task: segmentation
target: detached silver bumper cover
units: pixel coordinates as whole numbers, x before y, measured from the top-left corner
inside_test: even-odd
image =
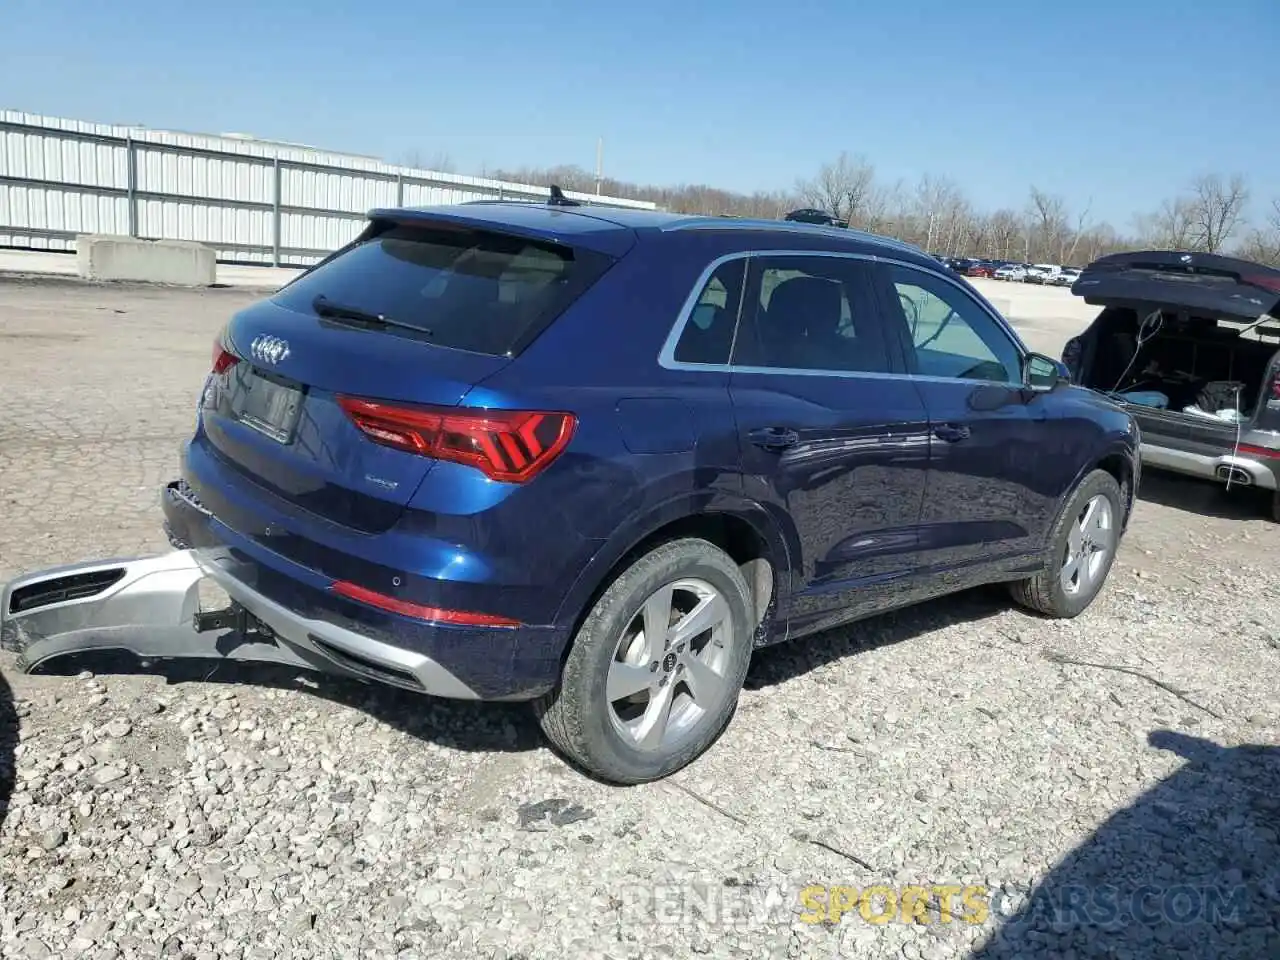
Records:
[[[309,619],[285,608],[235,579],[224,569],[215,553],[180,550],[160,556],[126,560],[89,562],[42,571],[13,580],[0,591],[0,647],[18,652],[20,668],[28,672],[59,656],[96,651],[123,651],[148,660],[184,659],[245,661],[271,663],[385,683],[440,697],[476,700],[477,694],[438,663],[421,654],[397,648],[330,623]],[[197,629],[200,582],[207,577],[224,589],[233,602],[230,610],[199,616],[204,629]]]
[[[199,609],[198,584],[206,575],[191,551],[178,551],[160,556],[127,560],[95,561],[55,568],[21,577],[5,585],[0,596],[0,645],[19,654],[19,667],[28,673],[47,661],[63,655],[106,650],[126,651],[145,659],[218,659],[267,662],[317,669],[315,665],[288,648],[232,629],[197,632],[194,619]]]

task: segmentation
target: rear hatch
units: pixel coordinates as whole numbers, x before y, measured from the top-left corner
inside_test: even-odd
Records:
[[[568,238],[550,228],[533,229],[534,211],[526,211],[497,226],[476,213],[392,214],[377,215],[357,241],[265,300],[233,316],[214,348],[214,369],[202,405],[202,427],[196,438],[213,457],[259,487],[329,521],[368,532],[384,531],[394,524],[436,461],[371,440],[341,405],[343,398],[454,408],[472,388],[508,365],[529,343],[606,271],[615,258],[600,247],[619,249],[617,233],[605,244],[586,232]]]
[[[1089,265],[1072,285],[1071,292],[1089,304],[1101,306],[1146,305],[1150,309],[1184,310],[1211,316],[1236,317],[1251,322],[1275,311],[1280,299],[1280,272],[1248,261],[1209,254],[1149,251],[1116,254],[1101,258]]]
[[[1262,343],[1261,353],[1275,351],[1280,322],[1274,319],[1280,311],[1280,271],[1249,261],[1217,255],[1171,251],[1143,251],[1105,256],[1087,266],[1071,286],[1071,292],[1095,307],[1133,309],[1140,318],[1158,311],[1183,318],[1163,325],[1160,334],[1174,333],[1180,343],[1161,347],[1166,354],[1172,349],[1185,354],[1185,366],[1196,365],[1200,343],[1220,349],[1231,332]],[[1216,445],[1236,437],[1236,421],[1184,413],[1179,409],[1158,410],[1135,403],[1132,408],[1147,435]],[[1269,426],[1278,412],[1274,402],[1280,399],[1280,382],[1274,364],[1263,377],[1247,377],[1249,396],[1238,398],[1241,407],[1250,408],[1257,398],[1257,424]]]

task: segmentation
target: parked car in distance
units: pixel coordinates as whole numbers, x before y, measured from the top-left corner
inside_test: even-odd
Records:
[[[1048,285],[1069,287],[1079,278],[1081,271],[1076,268],[1064,268],[1057,273],[1049,275],[1044,282]]]
[[[1037,264],[1028,268],[1024,282],[1035,284],[1043,284],[1048,283],[1049,279],[1061,271],[1061,266],[1050,264]]]
[[[988,301],[916,248],[890,239],[792,222],[702,217],[579,206],[562,198],[549,204],[502,202],[374,211],[359,237],[270,296],[234,314],[217,337],[180,474],[163,495],[167,535],[232,601],[213,621],[237,624],[322,670],[449,698],[530,701],[547,737],[565,755],[604,780],[630,784],[670,775],[704,753],[732,718],[753,651],[980,584],[1007,583],[1017,603],[1054,618],[1078,616],[1102,589],[1128,521],[1140,470],[1133,414],[1097,392],[1071,385],[1061,362],[1032,353]]]
[[[993,274],[993,279],[1008,281],[1023,281],[1027,275],[1027,269],[1023,266],[1019,264],[1007,264],[996,269]]]
[[[1236,258],[1180,251],[1146,251],[1105,256],[1084,268],[1071,291],[1101,311],[1086,330],[1066,343],[1062,357],[1075,382],[1102,392],[1128,405],[1141,428],[1143,461],[1150,466],[1229,485],[1259,488],[1269,493],[1272,519],[1280,519],[1280,270]]]
[[[812,208],[804,208],[789,212],[784,218],[786,221],[839,227],[848,228],[848,221],[839,218],[823,210]]]
[[[979,260],[972,263],[965,272],[965,276],[977,278],[991,278],[995,272],[996,266],[992,261]]]

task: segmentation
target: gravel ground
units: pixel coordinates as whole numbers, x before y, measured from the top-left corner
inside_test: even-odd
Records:
[[[667,782],[623,790],[585,779],[548,751],[523,707],[442,703],[388,690],[259,668],[146,671],[133,663],[78,661],[62,676],[22,676],[0,652],[0,955],[7,958],[540,957],[1280,957],[1280,571],[1280,528],[1262,519],[1257,502],[1151,474],[1108,588],[1089,614],[1065,624],[1017,613],[996,591],[966,595],[760,654],[734,724],[705,758]],[[0,579],[64,561],[163,550],[156,490],[173,472],[218,324],[252,294],[233,290],[185,291],[0,280]],[[961,897],[935,885],[985,887],[988,916],[966,914]],[[894,903],[858,894],[876,885],[894,890]],[[834,923],[826,905],[858,903]],[[843,888],[800,899],[806,885]],[[1034,320],[1044,350],[1049,320]]]

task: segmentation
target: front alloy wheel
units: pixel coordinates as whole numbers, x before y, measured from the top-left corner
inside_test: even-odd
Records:
[[[1117,479],[1102,469],[1092,471],[1067,498],[1051,529],[1043,558],[1043,567],[1031,577],[1010,585],[1014,600],[1027,608],[1054,618],[1073,618],[1090,606],[1104,585],[1119,546],[1123,512],[1123,495]]]
[[[1116,534],[1111,503],[1104,494],[1098,494],[1090,499],[1068,527],[1065,555],[1060,575],[1063,591],[1069,595],[1090,594],[1096,592],[1109,567],[1111,556],[1115,549]]]

